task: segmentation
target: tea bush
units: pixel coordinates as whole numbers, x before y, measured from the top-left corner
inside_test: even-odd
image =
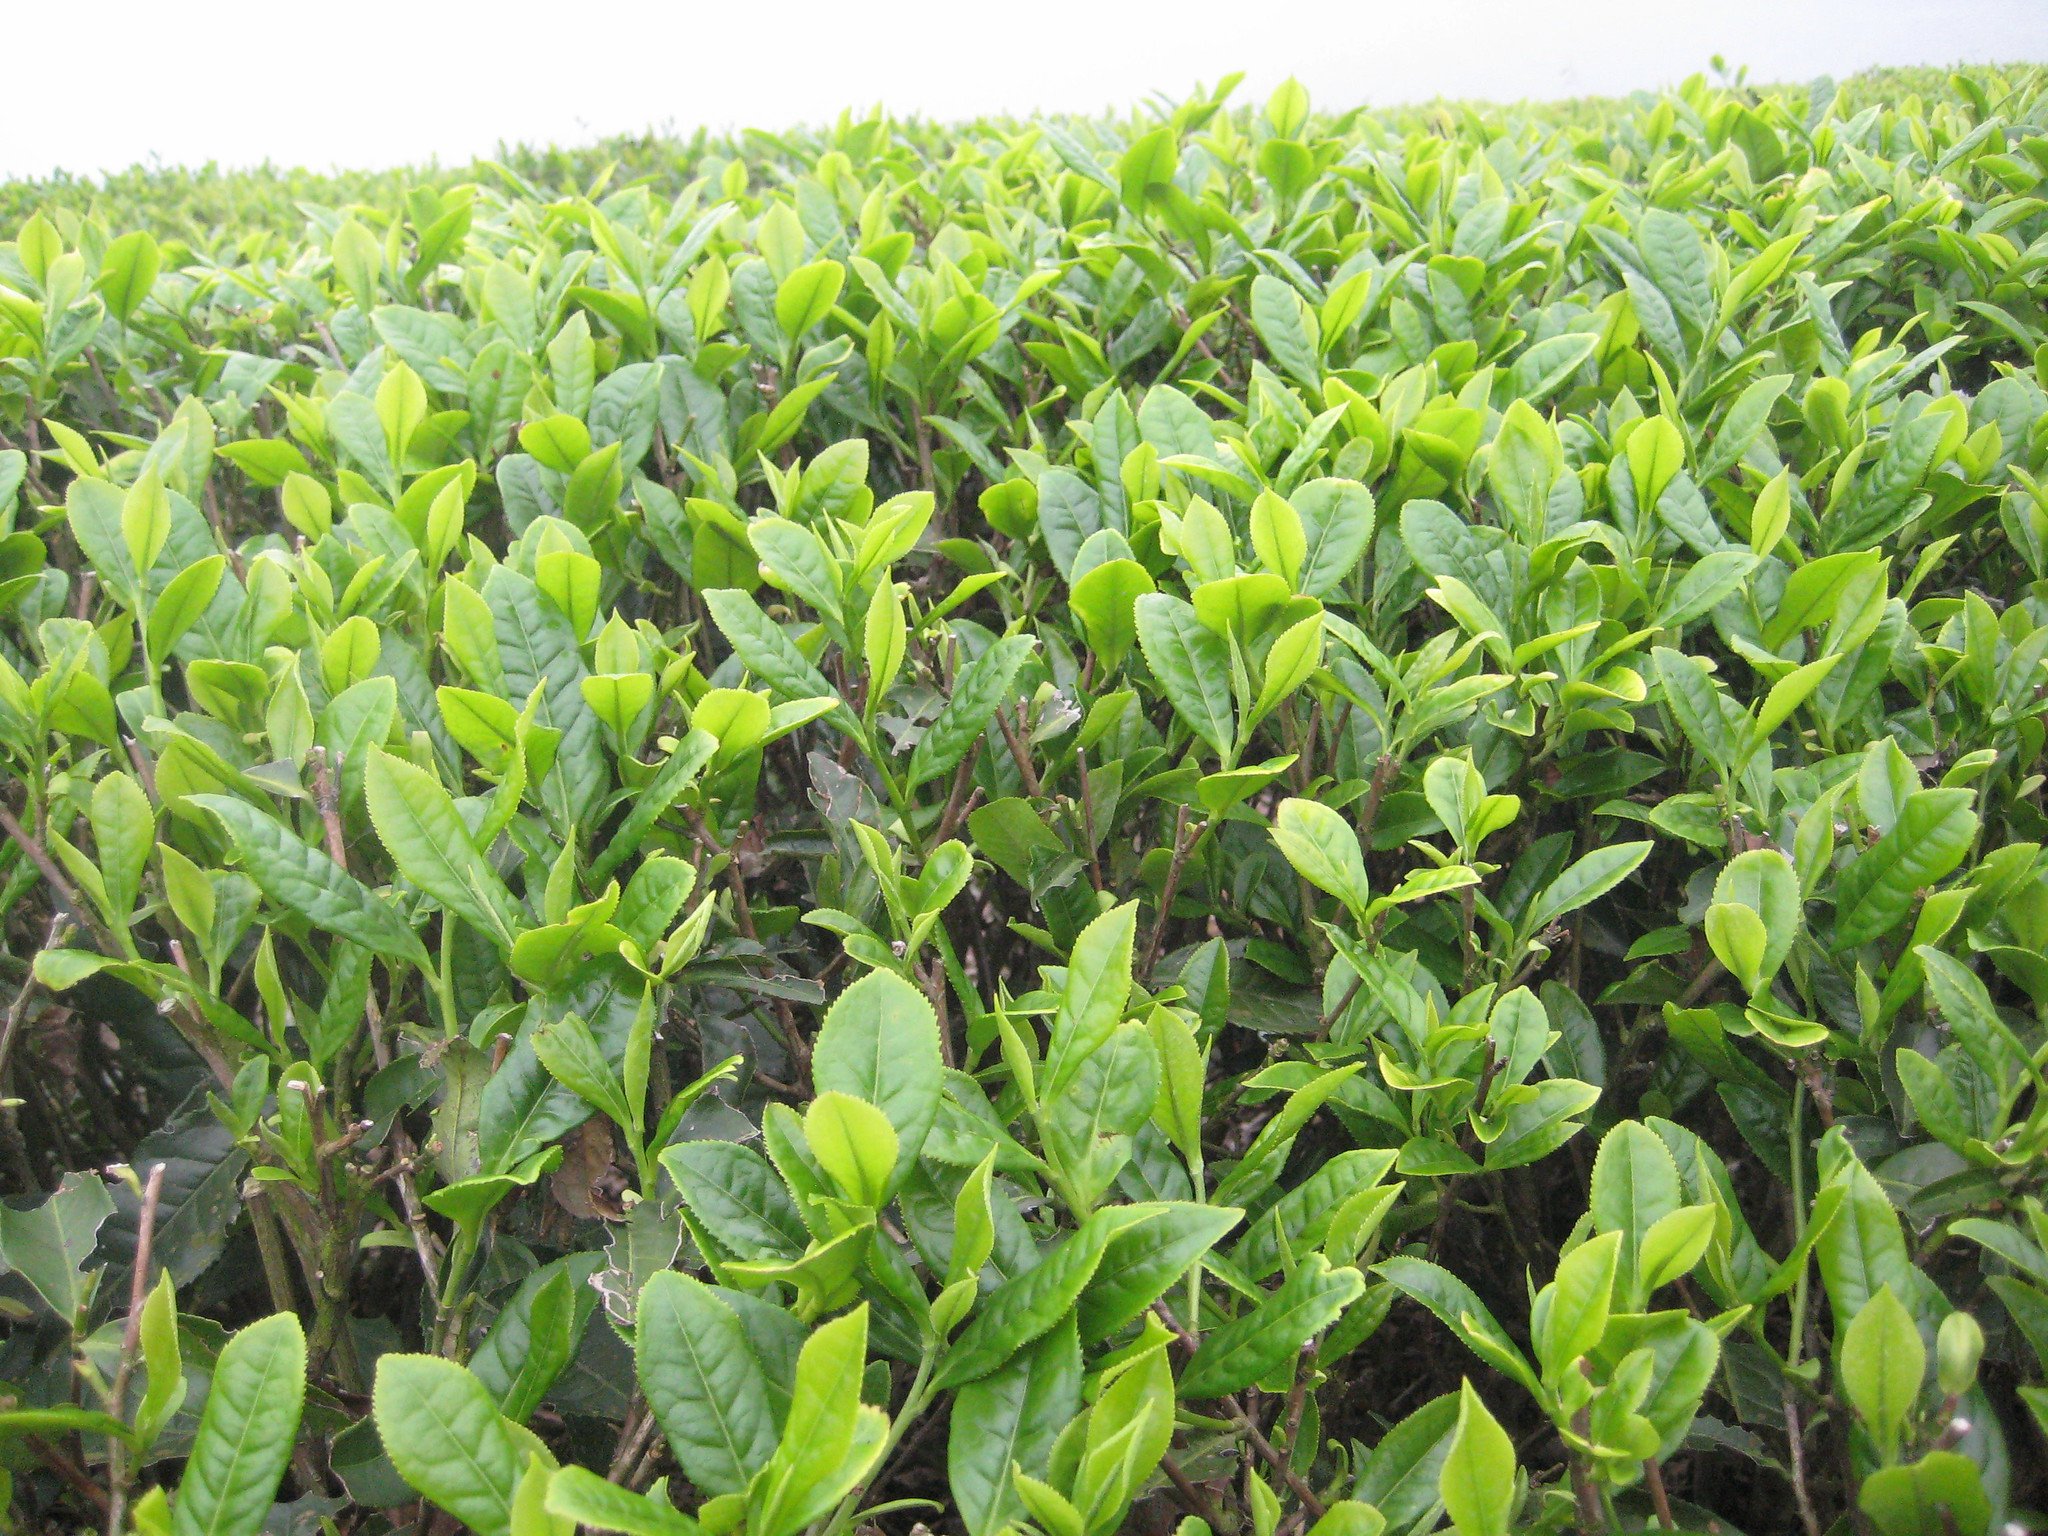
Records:
[[[0,246],[0,882],[5,961],[0,1459],[13,1529],[529,1536],[1171,1530],[1271,1536],[1640,1529],[1984,1536],[2047,1502],[2048,863],[2041,765],[2048,694],[2048,81],[1982,70],[1768,93],[1704,81],[1634,102],[1317,115],[1294,84],[1253,110],[1217,91],[1126,118],[934,127],[873,116],[815,132],[526,155],[418,178],[186,173],[8,189],[15,239]]]

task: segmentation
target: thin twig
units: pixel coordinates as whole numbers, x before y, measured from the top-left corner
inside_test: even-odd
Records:
[[[113,933],[86,902],[38,839],[24,829],[19,822],[4,806],[0,806],[0,827],[18,845],[65,904],[104,947],[104,951],[111,956],[120,954],[120,947]]]
[[[269,1202],[268,1191],[262,1182],[252,1179],[244,1187],[245,1204],[250,1213],[271,1304],[274,1310],[296,1312],[297,1305],[284,1252],[284,1239],[276,1214]]]
[[[315,745],[311,751],[315,803],[323,826],[327,851],[333,861],[347,869],[348,857],[340,816],[336,774],[330,767],[328,750],[323,746]]]
[[[1320,1519],[1327,1509],[1317,1494],[1294,1470],[1289,1460],[1272,1445],[1249,1414],[1240,1411],[1238,1422],[1255,1450],[1282,1478],[1314,1519]]]
[[[1359,835],[1367,857],[1371,855],[1373,832],[1385,794],[1398,774],[1400,762],[1390,754],[1382,753],[1377,760],[1366,798],[1363,803],[1358,824]]]
[[[0,1135],[4,1135],[6,1156],[16,1165],[17,1176],[30,1186],[36,1181],[29,1161],[26,1143],[20,1132],[16,1106],[10,1089],[12,1053],[32,1000],[41,988],[31,969],[21,983],[0,1026]],[[45,950],[61,947],[71,928],[68,914],[60,912],[52,917],[41,948]]]
[[[1152,1302],[1151,1310],[1167,1327],[1188,1354],[1192,1355],[1199,1346],[1199,1340],[1182,1324],[1164,1299]]]
[[[1821,1063],[1809,1054],[1798,1061],[1797,1070],[1804,1081],[1818,1113],[1824,1130],[1833,1128],[1835,1121],[1832,1088]]]
[[[1806,1536],[1820,1536],[1821,1526],[1808,1489],[1803,1434],[1797,1407],[1791,1392],[1788,1388],[1782,1395],[1783,1414],[1787,1433],[1789,1467],[1795,1500]]]
[[[60,1447],[44,1436],[31,1434],[25,1437],[26,1443],[40,1461],[102,1512],[108,1511],[110,1503],[108,1496]]]
[[[1042,783],[1030,758],[1028,746],[1011,723],[1006,710],[998,707],[995,718],[1022,779],[1027,794],[1034,800],[1043,796]],[[1024,706],[1020,701],[1018,708],[1020,719],[1023,714]]]
[[[429,1301],[437,1312],[440,1304],[438,1274],[440,1259],[439,1247],[428,1225],[414,1176],[416,1153],[408,1132],[403,1128],[402,1117],[393,1117],[391,1143],[393,1156],[390,1172],[399,1190],[401,1204],[420,1264]],[[366,1017],[372,1040],[373,1058],[378,1060],[380,1069],[389,1062],[390,1053],[385,1040],[380,1011],[373,996],[367,1000]]]
[[[637,1460],[658,1423],[650,1411],[643,1395],[636,1391],[621,1429],[619,1440],[607,1476],[615,1480],[627,1474]]]
[[[1075,752],[1080,819],[1093,887],[1098,893],[1106,889],[1099,853],[1099,842],[1094,827],[1086,749],[1077,745]]]
[[[979,757],[979,742],[962,759],[957,769],[947,803],[932,839],[935,845],[945,842],[980,802],[983,792],[972,783],[972,771]]]
[[[1334,1025],[1346,1015],[1362,988],[1365,977],[1357,974],[1337,1004],[1324,1015],[1320,1022],[1316,1039],[1325,1038]]]
[[[141,784],[152,803],[161,804],[156,784],[153,764],[137,739],[129,736],[124,740],[127,751]]]
[[[1585,1464],[1576,1453],[1569,1453],[1570,1472],[1580,1527],[1585,1536],[1594,1536],[1605,1529],[1605,1522],[1598,1495]],[[1583,1441],[1592,1439],[1589,1409],[1582,1407],[1575,1414],[1572,1421],[1574,1431]],[[1590,1377],[1590,1369],[1582,1359],[1578,1368]]]
[[[143,1312],[148,1298],[148,1277],[153,1247],[153,1232],[167,1165],[159,1161],[152,1167],[145,1184],[138,1219],[137,1240],[130,1280],[130,1298],[117,1367],[109,1396],[110,1412],[123,1414],[128,1388],[140,1349]],[[108,1437],[108,1497],[106,1521],[107,1536],[121,1536],[126,1512],[129,1476],[124,1447],[118,1437]]]
[[[1675,1530],[1677,1526],[1663,1481],[1659,1462],[1653,1457],[1644,1462],[1646,1483],[1660,1524],[1667,1530]]]
[[[388,1171],[399,1190],[401,1204],[419,1262],[430,1303],[438,1313],[440,1303],[438,1275],[440,1256],[428,1224],[413,1174],[417,1155],[401,1116],[393,1118],[390,1136],[392,1160]],[[338,785],[342,761],[338,754],[331,760],[325,747],[315,747],[312,754],[315,801],[329,854],[346,873],[350,864],[340,815]],[[391,1064],[392,1056],[375,993],[366,998],[365,1012],[374,1063],[380,1071]]]
[[[1170,1453],[1162,1456],[1161,1465],[1187,1512],[1206,1522],[1212,1532],[1222,1531],[1225,1526],[1215,1507],[1200,1487],[1191,1481]]]
[[[661,1455],[667,1448],[665,1437],[649,1430],[639,1455],[625,1477],[624,1485],[636,1491],[645,1492]]]
[[[1191,839],[1186,834],[1187,806],[1176,807],[1173,853],[1154,922],[1141,962],[1136,971],[1138,977],[1147,981],[1156,961],[1187,859],[1207,827],[1206,821]]]
[[[9,1007],[0,1028],[0,1090],[4,1090],[13,1047],[30,1002],[40,986],[31,969]],[[60,912],[52,917],[41,948],[45,951],[61,947],[69,928],[69,917]]]
[[[19,846],[74,915],[90,931],[108,957],[122,957],[126,951],[113,932],[86,903],[38,839],[28,832],[5,807],[0,805],[0,828]],[[213,1038],[211,1028],[191,997],[173,998],[173,1011],[183,1019],[180,1032],[224,1088],[232,1085],[235,1073]]]
[[[1285,1481],[1314,1519],[1320,1519],[1326,1511],[1320,1498],[1293,1469],[1287,1458],[1281,1455],[1265,1436],[1238,1396],[1226,1395],[1217,1399],[1243,1432],[1251,1445]],[[1164,1300],[1154,1300],[1151,1309],[1175,1336],[1183,1348],[1192,1355],[1199,1342],[1180,1322]]]
[[[1288,1395],[1285,1419],[1286,1429],[1285,1433],[1290,1459],[1296,1452],[1298,1435],[1305,1408],[1309,1369],[1313,1364],[1317,1350],[1315,1340],[1304,1344],[1297,1357],[1297,1367]]]
[[[308,1350],[309,1368],[317,1379],[330,1358],[340,1350],[345,1374],[353,1369],[353,1354],[346,1321],[350,1285],[358,1246],[355,1239],[361,1198],[353,1181],[345,1198],[335,1176],[337,1161],[374,1123],[363,1119],[317,1145],[315,1157],[320,1179],[318,1214],[321,1228],[315,1268],[305,1277],[316,1315]],[[319,1133],[334,1129],[335,1099],[323,1090],[314,1122]],[[351,1388],[362,1384],[350,1374],[346,1376]]]

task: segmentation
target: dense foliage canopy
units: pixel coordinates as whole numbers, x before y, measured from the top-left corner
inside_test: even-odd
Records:
[[[401,178],[167,173],[0,189],[0,1145],[0,1474],[14,1527],[190,1536],[882,1531],[1315,1535],[1644,1529],[1983,1536],[2048,1504],[2048,813],[2041,774],[2048,689],[2048,80],[1987,70],[1766,93],[1725,81],[1625,103],[1319,115],[1297,85],[1252,108],[1219,91],[1118,119],[933,126],[848,117],[826,132],[618,144]]]

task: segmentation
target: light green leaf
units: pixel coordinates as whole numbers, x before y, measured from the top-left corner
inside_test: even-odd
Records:
[[[285,823],[232,796],[190,795],[186,801],[212,813],[228,831],[246,871],[268,898],[302,917],[316,929],[336,933],[384,957],[408,961],[423,968],[430,964],[424,947],[410,926],[390,907],[319,848],[302,841]]]
[[[1457,1421],[1439,1477],[1439,1495],[1458,1536],[1507,1536],[1515,1504],[1517,1464],[1509,1437],[1467,1380],[1461,1384]]]
[[[811,1072],[818,1091],[842,1091],[882,1109],[898,1139],[897,1160],[888,1187],[890,1193],[909,1174],[939,1113],[943,1092],[943,1059],[934,1009],[921,992],[893,972],[871,971],[837,998],[817,1036]]]
[[[1653,845],[1648,841],[1615,844],[1592,851],[1565,869],[1537,898],[1523,927],[1538,934],[1557,919],[1583,907],[1620,883],[1641,864]]]
[[[898,1140],[885,1114],[871,1103],[849,1094],[829,1090],[815,1095],[804,1114],[804,1138],[813,1157],[842,1197],[855,1204],[878,1210],[886,1201],[897,1164]]]
[[[1640,1260],[1648,1234],[1656,1222],[1679,1209],[1683,1199],[1676,1165],[1663,1140],[1641,1122],[1623,1121],[1606,1134],[1595,1160],[1591,1183],[1590,1212],[1598,1231],[1621,1233],[1622,1241],[1616,1268],[1616,1288],[1628,1311],[1639,1310],[1643,1295],[1639,1288]]]
[[[511,897],[501,880],[475,848],[468,827],[437,779],[411,764],[374,748],[366,766],[365,791],[372,822],[402,875],[448,909],[510,948],[520,922]]]
[[[1272,833],[1275,843],[1298,874],[1319,889],[1338,897],[1357,919],[1362,917],[1372,898],[1357,832],[1340,813],[1312,800],[1290,798],[1282,801],[1276,812]]]
[[[1539,1379],[1499,1323],[1467,1284],[1440,1266],[1421,1259],[1401,1256],[1378,1263],[1374,1272],[1429,1309],[1475,1353],[1534,1393],[1540,1392]]]
[[[997,710],[1006,705],[1017,674],[1038,644],[1031,636],[1011,636],[996,642],[959,673],[946,704],[914,748],[908,771],[909,789],[951,772],[974,745],[989,733]]]
[[[552,1515],[593,1530],[619,1532],[626,1536],[699,1536],[702,1526],[679,1511],[658,1490],[643,1494],[620,1487],[577,1465],[558,1469],[547,1482],[546,1508]]]
[[[1120,1230],[1109,1240],[1096,1275],[1080,1297],[1078,1312],[1082,1339],[1091,1344],[1109,1337],[1138,1316],[1242,1221],[1242,1210],[1187,1202],[1162,1202],[1155,1205],[1126,1207],[1131,1213],[1151,1212]]]
[[[294,1444],[306,1391],[306,1341],[296,1316],[281,1312],[245,1327],[230,1340],[218,1358],[173,1510],[172,1536],[255,1536],[267,1521]]]
[[[1071,1316],[992,1373],[960,1387],[953,1401],[948,1430],[948,1474],[950,1490],[971,1536],[990,1536],[1022,1511],[1011,1482],[1011,1467],[1020,1467],[1027,1476],[1043,1476],[1055,1441],[1081,1411],[1082,1359]]]
[[[1076,939],[1067,970],[1066,981],[1053,1023],[1040,1094],[1045,1102],[1058,1098],[1075,1076],[1084,1060],[1107,1041],[1122,1019],[1132,983],[1132,957],[1137,911],[1136,903],[1125,903],[1095,918]]]
[[[1140,648],[1158,684],[1186,726],[1226,761],[1233,759],[1236,734],[1235,708],[1231,690],[1231,659],[1225,640],[1202,624],[1190,605],[1166,593],[1150,593],[1136,600],[1137,630]]]
[[[482,1536],[510,1536],[514,1495],[523,1469],[518,1446],[487,1390],[473,1374],[456,1363],[433,1356],[392,1353],[379,1359],[372,1404],[379,1437],[395,1468],[411,1487]]]
[[[1560,1260],[1553,1282],[1538,1295],[1531,1316],[1533,1343],[1546,1380],[1557,1383],[1578,1358],[1591,1352],[1607,1329],[1621,1233],[1608,1231],[1587,1239]]]
[[[1333,1268],[1319,1252],[1308,1255],[1279,1288],[1241,1316],[1206,1334],[1180,1377],[1179,1394],[1192,1400],[1230,1394],[1263,1378],[1295,1356],[1305,1342],[1335,1322],[1344,1309],[1365,1291],[1363,1274],[1351,1267]]]
[[[1045,1334],[1068,1313],[1095,1272],[1110,1239],[1128,1219],[1122,1211],[1110,1210],[1093,1215],[1036,1265],[985,1294],[973,1320],[946,1352],[933,1379],[938,1387],[954,1387],[975,1381],[994,1371],[1026,1345]]]
[[[1841,1337],[1841,1376],[1844,1390],[1878,1445],[1880,1455],[1888,1462],[1897,1457],[1901,1428],[1918,1399],[1926,1369],[1926,1350],[1918,1328],[1888,1283],[1877,1290],[1849,1322]]]
[[[1912,792],[1900,808],[1897,823],[1845,869],[1836,882],[1836,920],[1834,946],[1839,952],[1884,936],[1908,914],[1920,890],[1933,884],[1961,864],[1979,828],[1970,790],[1932,789]]]
[[[1321,390],[1320,341],[1316,316],[1291,285],[1263,272],[1253,279],[1250,303],[1251,321],[1269,355],[1290,375],[1313,391]]]
[[[844,270],[838,261],[826,259],[804,265],[791,272],[778,285],[775,301],[776,320],[784,335],[794,341],[825,319],[837,299],[844,281]]]
[[[740,1492],[773,1452],[778,1436],[764,1371],[738,1315],[715,1293],[695,1278],[667,1269],[651,1276],[640,1294],[635,1328],[635,1372],[682,1470],[692,1483],[711,1496]]]

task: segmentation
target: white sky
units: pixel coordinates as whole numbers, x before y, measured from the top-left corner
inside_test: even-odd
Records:
[[[501,140],[579,144],[608,133],[668,125],[781,128],[881,101],[896,113],[958,118],[996,111],[1097,110],[1246,71],[1238,99],[1255,101],[1292,73],[1324,108],[1456,96],[1507,99],[1614,93],[1675,83],[1719,54],[1757,79],[1802,81],[1880,64],[2048,61],[2048,0],[1001,0],[841,0],[586,0],[574,3],[355,0],[336,6],[294,0],[68,4],[0,0],[0,176],[100,171],[142,162],[374,167],[490,154]]]

